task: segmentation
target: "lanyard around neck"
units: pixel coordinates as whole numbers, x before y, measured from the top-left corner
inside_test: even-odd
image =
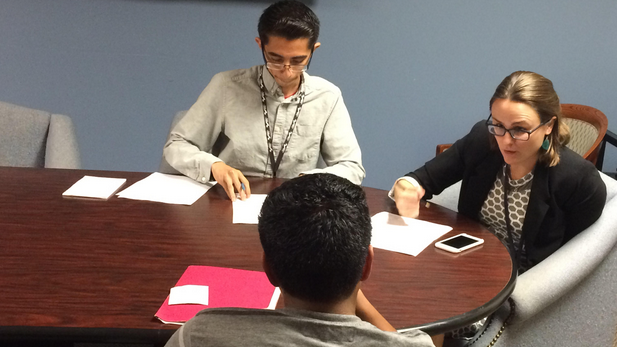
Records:
[[[284,142],[278,155],[275,161],[273,146],[272,145],[273,140],[268,115],[266,96],[266,91],[263,79],[264,66],[262,66],[259,76],[259,85],[261,93],[261,98],[266,134],[266,138],[268,146],[268,153],[274,178],[276,175],[277,171],[290,140],[294,130],[302,108],[305,96],[304,91],[300,91],[298,97],[300,98],[291,124]],[[303,81],[303,77],[301,77],[300,88]]]
[[[511,257],[513,258],[515,267],[518,269],[520,265],[523,242],[523,238],[522,231],[519,239],[518,245],[518,249],[514,243],[513,232],[514,232],[510,221],[510,216],[508,202],[508,197],[510,186],[509,182],[510,170],[510,166],[506,164],[504,167],[502,179],[502,183],[504,190],[504,210],[507,233],[508,240]]]

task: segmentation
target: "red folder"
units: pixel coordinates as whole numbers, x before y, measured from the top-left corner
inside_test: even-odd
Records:
[[[178,281],[175,286],[190,285],[204,285],[209,287],[209,305],[188,304],[168,305],[169,295],[154,316],[165,323],[181,323],[185,322],[194,316],[201,310],[207,308],[221,307],[268,308],[275,292],[275,288],[269,281],[265,272],[206,266],[189,266]]]

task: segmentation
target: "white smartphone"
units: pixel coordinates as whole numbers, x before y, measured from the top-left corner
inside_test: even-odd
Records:
[[[484,240],[464,233],[462,233],[457,235],[440,241],[435,243],[435,247],[439,248],[446,251],[454,253],[458,253],[483,244]]]

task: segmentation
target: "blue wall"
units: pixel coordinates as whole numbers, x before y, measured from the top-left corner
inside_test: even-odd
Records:
[[[609,129],[617,130],[617,2],[610,0],[588,2],[570,0],[518,1],[313,0],[312,7],[322,21],[321,47],[317,50],[309,73],[327,78],[342,89],[362,149],[367,176],[364,185],[388,189],[393,179],[422,164],[433,156],[435,144],[451,142],[466,133],[474,122],[488,115],[488,101],[498,83],[512,71],[523,69],[539,72],[552,80],[563,102],[591,105],[603,111],[609,117]],[[171,118],[176,111],[189,108],[215,72],[261,64],[261,55],[254,41],[257,20],[267,1],[69,0],[1,0],[0,5],[0,100],[71,116],[76,124],[85,169],[152,171],[157,169]],[[617,168],[617,150],[608,148],[604,170],[613,171]]]

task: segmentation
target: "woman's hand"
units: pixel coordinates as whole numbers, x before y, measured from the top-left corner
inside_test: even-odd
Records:
[[[400,215],[404,217],[418,218],[419,212],[420,201],[426,191],[421,187],[417,187],[406,180],[401,179],[396,182],[394,189],[394,199]]]

